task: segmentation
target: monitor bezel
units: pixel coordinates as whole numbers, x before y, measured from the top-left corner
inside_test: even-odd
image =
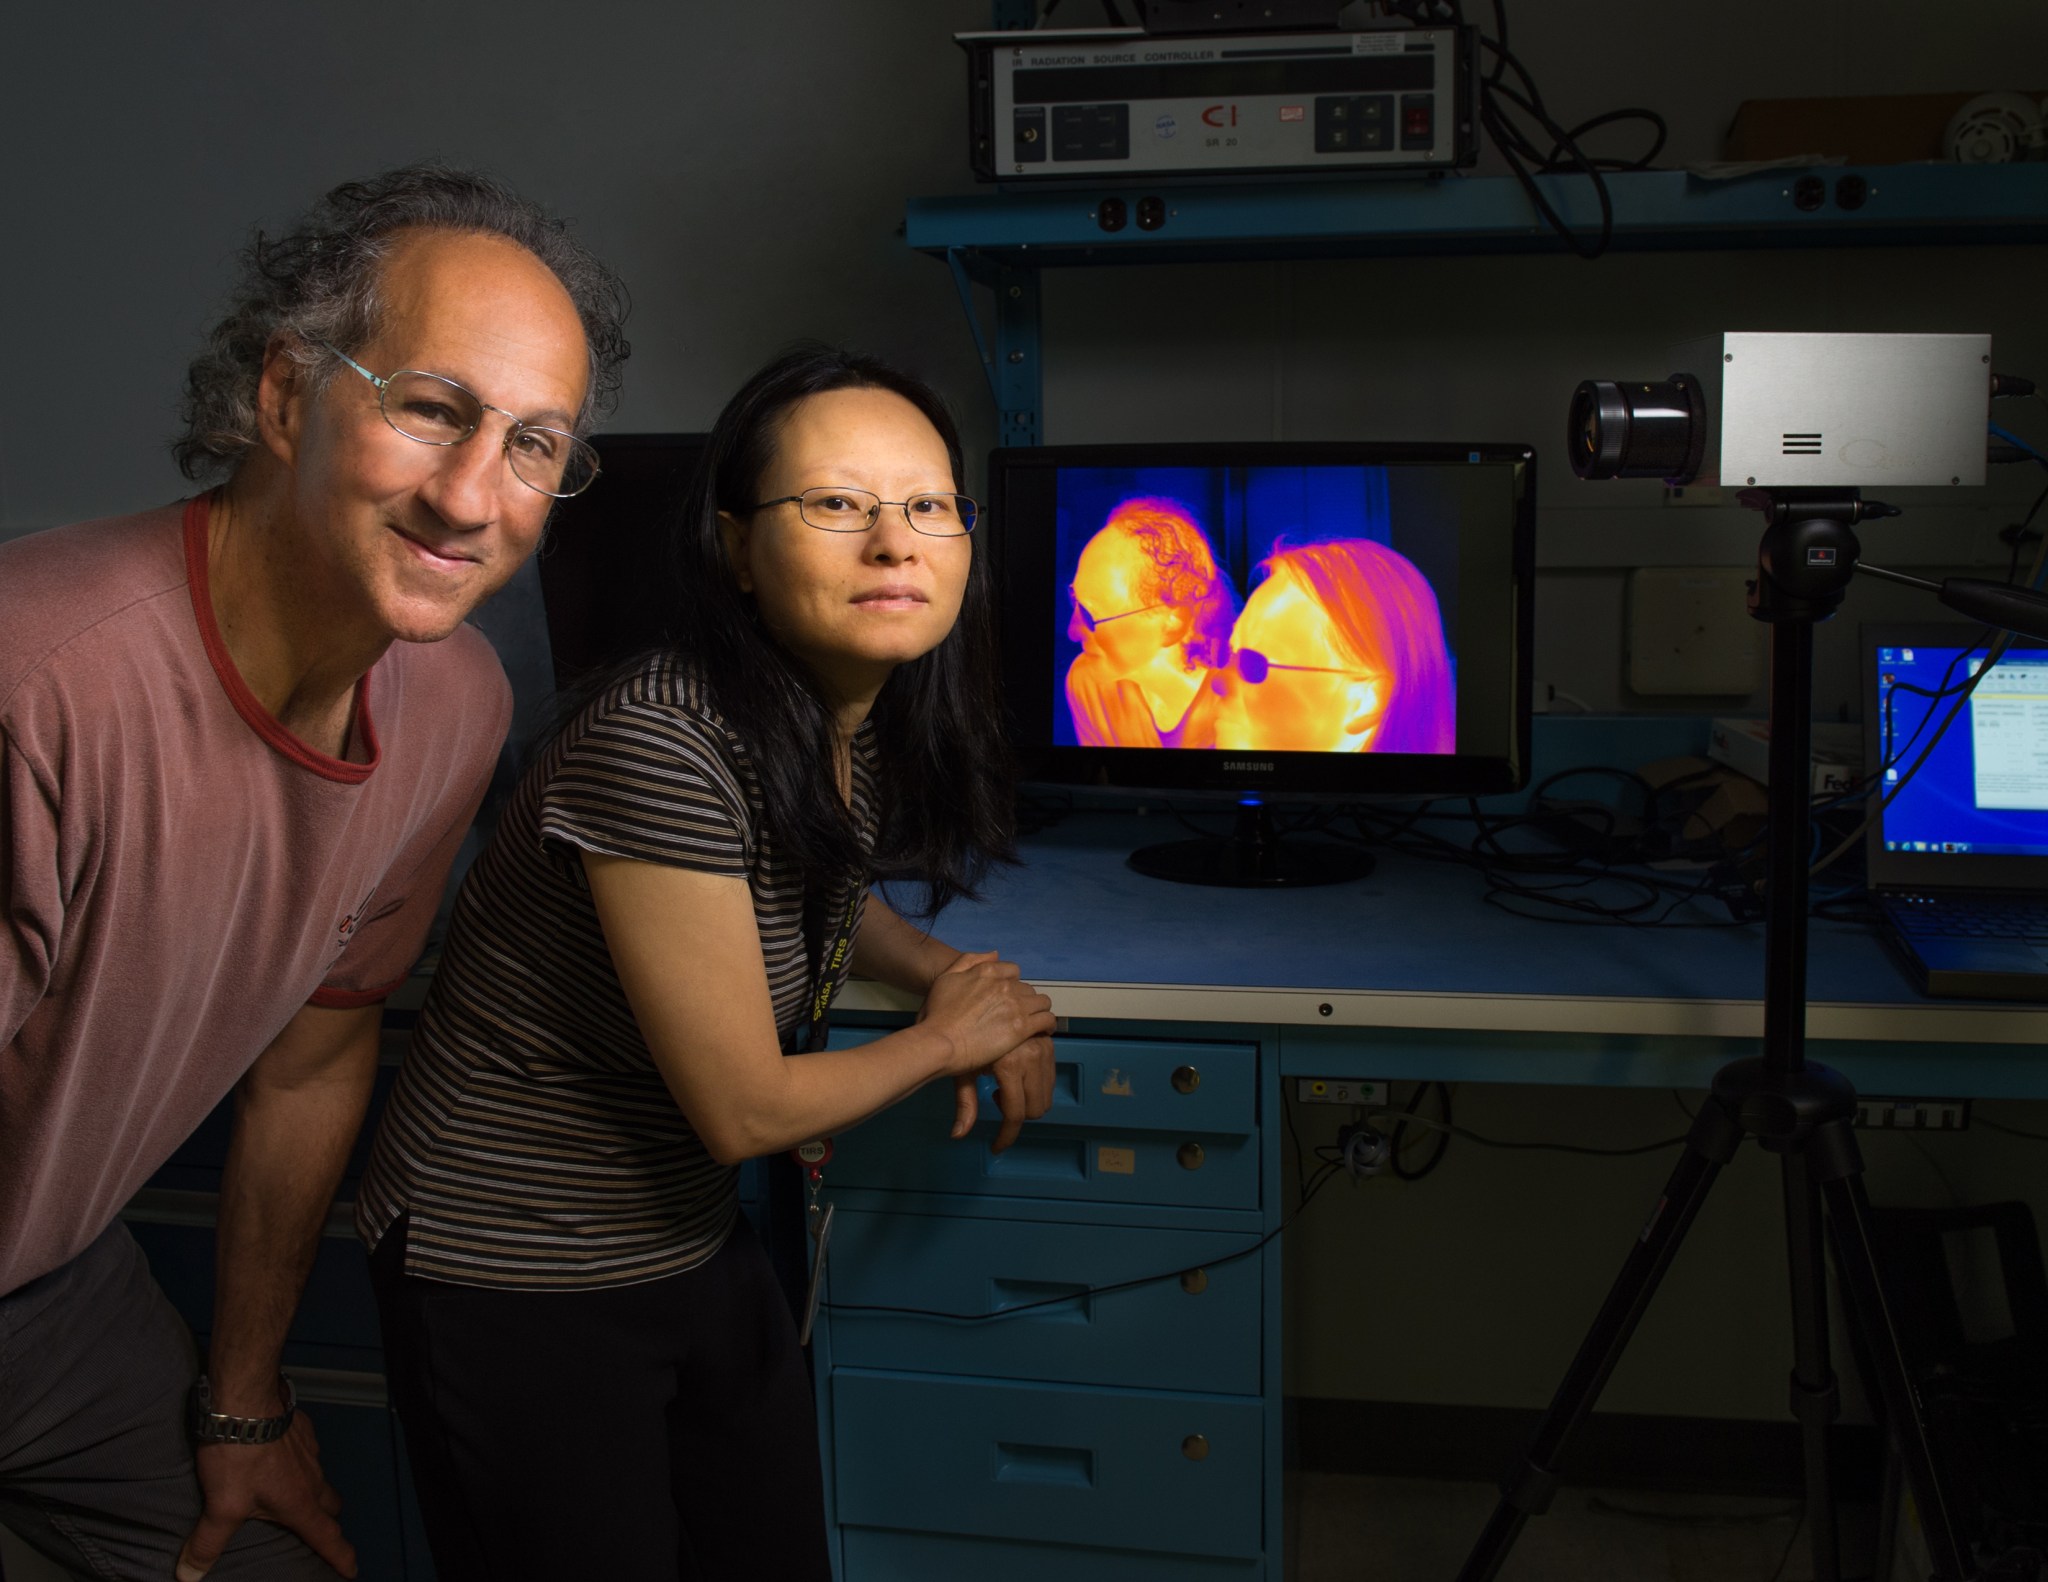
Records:
[[[1521,790],[1527,783],[1530,758],[1536,456],[1530,445],[1505,442],[1249,442],[1147,443],[999,448],[991,452],[987,475],[1003,630],[1002,657],[1012,739],[1025,782],[1146,792],[1201,791],[1324,799],[1378,795],[1489,795]],[[1021,472],[1063,468],[1065,467],[1511,466],[1521,479],[1509,544],[1512,613],[1509,740],[1498,750],[1434,754],[1269,752],[1254,755],[1211,750],[1094,747],[1054,744],[1051,709],[1032,707],[1053,685],[1057,597],[1050,535],[1033,536],[1009,520],[1014,478]]]

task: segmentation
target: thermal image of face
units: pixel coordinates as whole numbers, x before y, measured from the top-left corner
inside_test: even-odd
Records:
[[[1077,740],[1083,746],[1214,747],[1214,709],[1220,698],[1205,682],[1228,652],[1228,636],[1236,607],[1234,591],[1194,514],[1177,500],[1140,495],[1119,502],[1081,552],[1070,591],[1069,635],[1083,650],[1067,671],[1066,693]]]
[[[1249,595],[1233,632],[1230,668],[1221,677],[1214,744],[1226,750],[1445,753],[1455,748],[1454,696],[1448,655],[1435,594],[1412,562],[1374,540],[1350,539],[1276,551],[1263,565],[1265,579]]]

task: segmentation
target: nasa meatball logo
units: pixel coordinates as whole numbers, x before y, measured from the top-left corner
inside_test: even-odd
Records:
[[[1155,121],[1154,128],[1156,136],[1163,140],[1170,140],[1177,135],[1178,125],[1176,118],[1170,114],[1162,114]]]

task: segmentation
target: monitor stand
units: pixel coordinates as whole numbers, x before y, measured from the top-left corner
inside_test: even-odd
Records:
[[[1321,841],[1284,839],[1275,828],[1269,809],[1258,803],[1245,803],[1238,806],[1235,829],[1231,835],[1153,845],[1133,851],[1126,860],[1131,869],[1149,877],[1180,883],[1227,887],[1302,887],[1343,883],[1363,877],[1373,869],[1373,856],[1355,847]]]

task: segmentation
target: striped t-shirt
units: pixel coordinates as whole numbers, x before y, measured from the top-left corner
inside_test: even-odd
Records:
[[[749,884],[775,1011],[786,1049],[806,1021],[813,971],[804,925],[804,873],[777,850],[748,750],[721,718],[700,682],[664,655],[591,701],[527,773],[459,893],[445,949],[377,1136],[357,1204],[358,1230],[373,1248],[400,1212],[408,1214],[406,1269],[416,1275],[466,1284],[594,1287],[643,1281],[694,1267],[720,1248],[737,1216],[736,1169],[715,1162],[666,1088],[620,987],[578,856],[584,850],[743,878]],[[854,737],[851,810],[871,851],[876,823],[873,725]],[[825,899],[823,929],[835,934],[851,898],[844,890]]]

